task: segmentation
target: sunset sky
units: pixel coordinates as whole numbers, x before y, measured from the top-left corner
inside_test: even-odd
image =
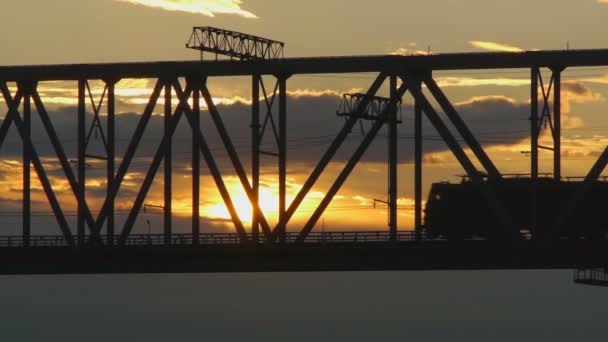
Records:
[[[309,1],[250,0],[22,0],[1,4],[0,25],[15,28],[0,37],[0,65],[18,65],[175,60],[197,60],[199,54],[184,47],[193,26],[216,26],[285,41],[287,57],[346,55],[416,54],[458,52],[588,49],[608,47],[608,39],[604,36],[608,1],[585,0],[577,1],[538,1],[430,0],[422,2],[383,0],[378,3],[340,0]],[[503,173],[528,173],[529,157],[524,152],[529,150],[529,70],[501,70],[436,72],[434,76]],[[295,195],[343,122],[335,114],[343,92],[366,90],[376,76],[371,74],[296,76],[288,81],[289,170],[288,199]],[[608,67],[568,69],[563,74],[564,129],[563,150],[564,176],[583,176],[608,142],[605,114],[608,107]],[[386,134],[383,130],[323,218],[326,229],[386,229],[388,212],[380,205],[374,209],[373,199],[387,199]],[[251,80],[243,78],[211,78],[208,85],[245,164],[249,165],[249,127]],[[20,233],[21,184],[20,162],[21,146],[14,128],[0,152],[0,225],[4,230],[0,236]],[[76,157],[76,82],[42,82],[38,89],[64,142],[69,158]],[[404,98],[399,150],[400,165],[399,204],[400,229],[412,229],[413,216],[413,121],[412,98]],[[154,80],[123,80],[117,85],[118,147],[121,156],[154,85]],[[175,137],[175,230],[188,232],[191,208],[190,173],[190,138],[184,119]],[[428,122],[424,125],[425,145],[424,194],[435,181],[458,181],[463,172]],[[119,225],[133,200],[162,131],[162,115],[155,115],[118,200]],[[356,128],[288,228],[297,231],[324,194],[354,148],[362,140],[362,131]],[[205,231],[231,230],[227,213],[203,162],[201,213]],[[207,135],[244,223],[250,222],[251,210],[205,111],[202,131]],[[34,139],[65,211],[72,214],[76,208],[69,187],[59,169],[45,135],[36,119],[34,123]],[[261,206],[272,221],[276,220],[277,183],[275,159],[263,157]],[[88,175],[88,201],[96,214],[105,190],[105,165],[91,160]],[[34,234],[58,233],[48,215],[49,209],[37,180],[34,181]],[[142,213],[134,231],[146,231],[148,219],[154,232],[162,231],[161,217],[155,213]],[[162,170],[146,203],[162,205]],[[541,152],[541,172],[552,172],[552,153]],[[94,96],[101,97],[102,83],[91,82]],[[8,109],[0,100],[0,121]],[[99,141],[94,140],[90,152],[99,151]],[[160,98],[154,114],[163,113]],[[269,139],[264,142],[267,149],[274,149]],[[549,146],[547,131],[541,139]]]

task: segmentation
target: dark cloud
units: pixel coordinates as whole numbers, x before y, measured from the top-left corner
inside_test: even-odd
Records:
[[[289,162],[312,163],[317,161],[343,126],[344,120],[335,114],[340,100],[336,95],[289,97],[288,102]],[[484,146],[517,143],[528,136],[529,106],[504,97],[480,97],[455,105],[462,117]],[[241,103],[230,105],[219,105],[218,109],[244,163],[249,163],[251,111],[249,105]],[[75,158],[77,151],[76,135],[77,129],[76,108],[66,107],[51,112],[50,116],[69,158]],[[163,117],[155,114],[150,121],[133,163],[134,170],[145,169],[147,162],[156,150],[163,132]],[[400,161],[411,161],[413,148],[413,110],[410,105],[402,108],[402,123],[399,127],[400,135]],[[190,129],[184,116],[174,137],[174,156],[177,167],[188,167],[191,153]],[[142,115],[134,113],[117,115],[117,153],[119,159],[124,153]],[[221,166],[228,167],[228,159],[216,130],[207,112],[203,112],[201,123],[202,131]],[[357,125],[336,156],[337,161],[346,161],[362,140],[372,122],[364,122],[362,126]],[[38,154],[43,157],[55,157],[54,151],[37,115],[34,114],[32,133]],[[368,161],[385,161],[387,152],[387,133],[385,127],[363,158]],[[425,153],[442,151],[447,148],[426,118],[424,123]],[[16,131],[13,127],[1,150],[2,155],[16,158],[21,155],[22,149]],[[261,150],[272,153],[278,151],[272,132],[272,126],[269,120]],[[91,139],[89,154],[104,155],[100,137]],[[90,113],[86,119],[90,123],[93,117]],[[446,117],[442,115],[445,123],[451,127]]]

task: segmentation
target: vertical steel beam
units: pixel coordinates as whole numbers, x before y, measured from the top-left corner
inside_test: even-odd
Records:
[[[538,97],[538,82],[540,71],[538,66],[533,66],[531,69],[531,114],[530,118],[531,130],[531,150],[530,154],[531,160],[531,172],[530,215],[531,229],[533,233],[533,236],[536,236],[537,224],[537,192],[539,167],[538,162],[538,147],[539,127],[538,120],[539,122]]]
[[[252,75],[252,116],[251,127],[252,149],[252,207],[259,206],[260,176],[260,146],[261,142],[260,129],[260,75]],[[252,210],[252,227],[251,229],[253,242],[259,242],[259,220],[257,210]]]
[[[170,245],[172,236],[172,136],[168,135],[171,133],[172,105],[172,86],[168,80],[165,85],[164,116],[164,134],[168,139],[164,157],[164,241],[165,245]]]
[[[278,79],[279,83],[279,144],[278,148],[279,152],[279,222],[283,223],[279,227],[279,239],[281,243],[285,243],[287,225],[284,220],[287,208],[286,203],[287,162],[287,82],[287,77],[280,75]]]
[[[24,144],[28,145],[28,149],[31,153],[31,161],[37,174],[43,189],[46,195],[63,235],[69,246],[74,246],[74,240],[62,210],[53,191],[52,187],[41,162],[33,145],[31,139],[24,139],[27,135],[26,132],[25,125],[19,114],[18,109],[19,104],[18,100],[13,100],[5,83],[0,83],[0,90],[7,104],[11,110],[11,117],[16,126],[21,139]],[[37,93],[32,85],[30,94],[32,94],[36,103]]]
[[[422,171],[423,163],[423,148],[422,107],[419,100],[415,99],[414,109],[415,113],[414,133],[415,139],[414,183],[415,201],[415,224],[416,240],[421,242],[422,238],[422,180],[423,175]],[[417,90],[421,90],[421,84],[418,82],[413,85]]]
[[[115,169],[115,87],[116,81],[112,80],[106,81],[108,90],[107,105],[107,166],[107,189],[107,193],[110,193],[114,181]],[[111,198],[109,202],[109,208],[107,222],[107,244],[110,246],[114,245],[115,227],[115,217],[114,215],[115,199]]]
[[[196,131],[200,144],[200,151],[203,156],[216,185],[231,217],[233,223],[241,241],[246,242],[250,240],[237,212],[233,202],[222,177],[221,173],[201,130],[200,127]],[[243,167],[229,138],[218,111],[214,104],[211,96],[205,84],[206,80],[200,80],[200,90],[206,102],[209,111],[224,142],[235,167],[249,198],[251,198],[251,188]],[[176,79],[172,83],[177,96],[180,100],[180,106],[183,110],[191,127],[194,127],[192,111],[187,101],[189,97],[189,93],[185,93],[181,90],[181,86]],[[261,226],[266,225],[263,213],[259,212]]]
[[[397,102],[393,102],[389,113],[388,114],[388,138],[389,176],[389,218],[390,240],[392,242],[397,242],[398,221],[397,209],[398,193],[398,153]],[[390,75],[390,98],[392,99],[396,96],[397,88],[397,75]]]
[[[23,181],[22,228],[23,246],[28,247],[30,243],[31,227],[31,156],[32,152],[30,146],[31,145],[25,142],[31,140],[31,85],[21,85],[27,89],[24,89],[23,116],[24,129],[23,140]]]
[[[391,99],[391,105],[386,108],[375,122],[361,143],[347,163],[318,206],[301,231],[296,240],[297,243],[303,243],[307,237],[342,186],[367,150],[375,138],[389,116],[392,109],[403,96],[407,90],[405,81]]]
[[[354,114],[346,122],[312,172],[304,184],[302,188],[295,197],[289,207],[283,220],[285,223],[290,220],[325,169],[350,133],[352,129],[358,121],[358,114],[365,110],[369,103],[371,98],[375,96],[387,77],[385,73],[381,73],[377,77],[368,90],[364,98],[359,105]],[[274,241],[277,239],[279,232],[278,227],[281,227],[281,221],[273,231],[271,240]]]
[[[439,134],[474,183],[479,189],[482,196],[487,201],[490,208],[498,219],[502,229],[502,232],[505,238],[519,238],[519,233],[515,228],[513,221],[493,190],[483,179],[481,175],[452,134],[448,128],[441,119],[422,91],[415,86],[419,81],[415,76],[410,80],[404,78],[404,82],[407,84],[410,91],[416,100],[419,101],[427,117],[436,129]]]
[[[140,143],[148,123],[152,117],[152,113],[162,90],[162,82],[158,80],[151,95],[148,103],[141,117],[137,127],[128,146],[125,154],[120,164],[115,176],[111,192],[107,194],[96,221],[93,229],[93,233],[99,233],[107,217],[110,198],[115,198],[126,175]]]
[[[33,89],[32,94],[32,98],[36,106],[37,111],[55,152],[72,191],[72,192],[78,202],[81,194],[78,182],[65,152],[47,111],[36,89]],[[80,201],[83,204],[85,217],[89,225],[92,235],[96,240],[97,242],[101,242],[98,230],[93,229],[95,226],[95,222],[90,210],[85,200]]]
[[[78,81],[78,99],[77,122],[77,173],[80,195],[78,199],[77,220],[77,240],[79,246],[83,246],[85,242],[85,227],[84,202],[86,199],[86,181],[85,168],[86,158],[85,160],[86,148],[85,142],[86,134],[85,84],[85,80],[82,79]]]
[[[557,182],[561,180],[561,74],[562,70],[558,68],[552,69],[553,73],[554,87],[554,120],[553,135],[554,145],[554,178]]]
[[[173,135],[185,110],[190,111],[190,107],[187,102],[192,92],[188,87],[182,94],[178,79],[174,79],[172,82],[174,88],[179,98],[179,103],[171,119],[170,132],[162,137],[160,145],[155,154],[141,187],[123,227],[119,241],[119,244],[124,245],[130,234],[136,221],[145,199],[151,187],[161,162],[164,157],[169,138]]]
[[[194,245],[198,245],[200,241],[200,171],[200,136],[198,133],[200,130],[200,83],[189,78],[188,82],[193,90],[192,128],[192,208],[192,240]]]
[[[229,157],[249,200],[251,204],[257,204],[253,199],[253,191],[246,171],[241,161],[219,112],[213,101],[210,91],[205,85],[203,85],[201,91],[210,115],[227,152]],[[253,205],[253,211],[256,211],[259,224],[266,237],[270,236],[271,233],[269,225],[262,211],[257,205]],[[201,152],[205,153],[201,147]]]

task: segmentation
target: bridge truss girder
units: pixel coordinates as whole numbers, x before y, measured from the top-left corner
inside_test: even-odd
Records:
[[[292,73],[278,73],[274,75],[277,81],[272,92],[267,92],[261,73],[251,74],[252,86],[252,158],[251,183],[207,85],[208,75],[197,72],[187,75],[184,89],[178,76],[159,72],[151,95],[120,164],[115,169],[115,85],[121,75],[109,72],[104,78],[104,96],[96,103],[91,94],[87,78],[78,79],[78,133],[79,149],[75,174],[48,114],[31,74],[16,83],[17,91],[12,95],[8,85],[9,80],[0,78],[0,91],[9,110],[0,128],[0,149],[13,122],[24,144],[23,217],[23,244],[27,246],[30,233],[30,163],[34,166],[65,240],[72,246],[124,244],[128,239],[160,166],[164,161],[164,242],[171,245],[172,227],[171,145],[173,133],[184,115],[192,131],[193,192],[192,243],[199,244],[200,226],[198,210],[200,202],[199,184],[201,154],[227,207],[241,242],[286,243],[287,225],[362,115],[373,98],[388,78],[390,93],[390,105],[386,105],[361,143],[300,232],[296,242],[304,242],[323,213],[384,125],[389,125],[389,183],[390,239],[396,242],[398,229],[396,210],[397,190],[397,106],[408,91],[415,99],[415,218],[417,238],[421,239],[422,217],[422,114],[426,116],[493,209],[502,234],[511,237],[517,236],[512,219],[494,190],[484,180],[484,176],[500,178],[501,174],[432,76],[432,70],[381,69],[376,78],[314,168],[302,188],[289,205],[286,201],[286,188],[288,155],[287,136],[287,81]],[[552,129],[555,177],[561,176],[560,140],[561,88],[561,65],[552,66],[552,78],[546,88],[537,65],[531,65],[531,172],[533,180],[538,180],[538,138],[542,122],[548,122]],[[165,131],[117,241],[115,241],[114,202],[140,144],[158,100],[164,91]],[[87,134],[85,123],[87,87],[98,127],[101,104],[105,100],[107,107],[107,130],[104,140],[107,162],[107,193],[98,215],[94,217],[86,201],[86,148],[93,126]],[[78,206],[76,239],[73,235],[30,136],[32,101],[38,113]],[[206,104],[209,114],[243,188],[253,206],[252,233],[248,233],[236,211],[220,170],[200,128],[201,100]],[[259,205],[260,157],[266,152],[260,150],[260,144],[268,123],[272,128],[278,150],[279,192],[279,222],[272,228]],[[608,164],[608,147],[587,176],[586,185],[562,213],[555,226],[557,232],[575,209],[578,202]],[[423,84],[465,142],[463,147],[438,114],[423,91]],[[479,170],[463,150],[468,147],[484,170]],[[539,80],[542,92],[543,110],[539,117]],[[260,123],[261,103],[266,105],[264,124]],[[537,205],[534,187],[530,194],[532,209]],[[274,98],[278,97],[278,113],[274,113]],[[172,100],[177,100],[178,105],[173,111]],[[550,99],[553,94],[552,113]],[[106,238],[102,238],[104,225]]]

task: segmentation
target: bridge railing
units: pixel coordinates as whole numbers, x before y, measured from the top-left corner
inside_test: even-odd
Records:
[[[304,243],[311,244],[334,244],[357,243],[379,243],[391,241],[389,232],[381,231],[349,231],[337,232],[311,232]],[[237,233],[202,233],[199,237],[199,241],[200,245],[236,245],[242,243]],[[125,246],[160,246],[165,245],[165,236],[162,234],[134,234],[129,236],[125,242]],[[67,244],[62,236],[30,236],[29,241],[29,247],[65,247]],[[17,248],[27,245],[21,236],[0,236],[0,248]],[[193,245],[193,238],[192,234],[173,234],[171,237],[171,245],[180,246]],[[402,242],[415,241],[416,235],[414,231],[402,231],[398,233],[398,241]],[[299,233],[295,232],[288,232],[285,239],[287,243],[295,243]]]
[[[574,277],[574,282],[580,284],[590,285],[597,286],[608,287],[608,267],[606,268],[601,268],[579,269],[575,270]]]

